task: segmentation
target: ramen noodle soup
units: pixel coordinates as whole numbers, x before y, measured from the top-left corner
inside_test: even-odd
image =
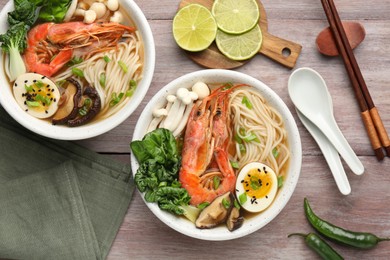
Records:
[[[15,98],[21,109],[32,116],[49,122],[55,125],[75,127],[106,118],[116,113],[128,103],[142,78],[144,59],[144,49],[141,37],[131,18],[117,1],[105,1],[86,0],[82,1],[71,1],[63,21],[45,21],[39,18],[31,25],[26,33],[26,46],[21,55],[25,71],[16,75],[9,69],[11,60],[10,55],[4,55],[4,68]]]
[[[199,81],[190,88],[179,88],[176,93],[166,96],[167,102],[163,106],[154,109],[153,117],[143,141],[133,141],[131,145],[134,154],[140,164],[140,169],[135,176],[135,180],[138,187],[149,196],[154,192],[164,200],[155,200],[161,208],[170,211],[178,197],[172,203],[165,207],[164,203],[171,197],[164,197],[159,187],[149,189],[144,184],[156,180],[159,176],[150,176],[143,170],[156,165],[148,166],[140,158],[147,158],[142,142],[146,142],[149,150],[151,143],[156,144],[156,140],[170,140],[174,138],[177,142],[180,165],[172,167],[167,171],[177,167],[177,178],[180,188],[173,182],[170,193],[174,191],[178,194],[184,190],[188,195],[188,201],[184,195],[180,199],[180,210],[184,201],[189,202],[183,214],[193,222],[197,228],[212,228],[225,222],[230,232],[240,227],[245,219],[257,215],[266,210],[272,203],[283,185],[289,166],[290,154],[288,137],[281,114],[269,104],[257,89],[245,84],[236,83],[218,84],[208,84]],[[159,147],[173,147],[172,140],[170,144],[158,143]],[[168,131],[172,134],[171,138],[161,136],[169,136]],[[175,154],[171,150],[164,153]],[[164,182],[165,187],[170,183]]]

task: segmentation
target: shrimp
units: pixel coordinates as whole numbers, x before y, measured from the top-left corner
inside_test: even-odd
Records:
[[[209,96],[195,104],[190,114],[185,133],[182,155],[182,163],[179,175],[179,180],[191,197],[191,205],[197,205],[203,202],[207,202],[211,203],[215,198],[229,191],[233,191],[235,186],[236,176],[232,167],[229,161],[228,154],[229,136],[227,127],[229,123],[227,114],[228,96],[232,89],[226,90],[219,88],[211,93]],[[218,179],[221,183],[216,187],[214,179]]]
[[[28,72],[36,72],[46,76],[51,76],[61,69],[65,64],[71,60],[75,53],[75,50],[78,49],[77,54],[84,58],[88,58],[94,54],[115,48],[122,35],[127,32],[132,32],[136,29],[116,23],[99,23],[85,24],[81,22],[70,22],[61,24],[49,23],[39,24],[30,30],[27,36],[27,48],[24,54],[24,58]]]

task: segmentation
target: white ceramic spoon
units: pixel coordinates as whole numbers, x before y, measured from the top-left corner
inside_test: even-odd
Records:
[[[327,162],[332,173],[339,190],[343,195],[347,195],[351,193],[351,188],[346,174],[337,151],[324,134],[308,119],[298,110],[296,110],[299,118],[310,134],[311,134],[321,150],[323,154],[325,159]]]
[[[344,160],[355,174],[360,175],[364,173],[364,168],[361,162],[356,155],[341,132],[333,116],[332,101],[325,82],[321,76],[315,71],[309,68],[301,68],[293,72],[289,79],[288,86],[289,94],[296,108],[308,119],[317,126],[333,145]]]

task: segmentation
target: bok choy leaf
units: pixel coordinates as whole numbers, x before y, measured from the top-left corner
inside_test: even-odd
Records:
[[[140,165],[135,175],[135,182],[138,188],[141,192],[145,192],[145,200],[149,202],[156,202],[160,208],[175,214],[181,215],[186,213],[185,205],[189,205],[190,197],[188,193],[180,184],[177,180],[181,160],[176,141],[171,131],[159,128],[147,134],[146,134],[142,140],[131,142],[130,146],[133,153],[137,159]]]

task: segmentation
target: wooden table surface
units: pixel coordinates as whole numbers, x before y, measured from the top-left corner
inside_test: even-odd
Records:
[[[348,229],[372,232],[380,236],[390,237],[390,157],[379,163],[374,156],[360,117],[357,103],[341,59],[322,56],[316,49],[315,40],[318,33],[328,25],[320,0],[262,0],[268,16],[269,32],[280,37],[299,43],[304,47],[295,68],[310,67],[318,71],[326,81],[333,100],[336,120],[341,130],[365,166],[365,173],[361,176],[356,176],[346,167],[347,174],[353,191],[349,196],[342,196],[336,186],[330,171],[317,145],[298,119],[287,91],[287,81],[292,71],[270,60],[264,56],[257,56],[244,66],[236,70],[254,77],[264,82],[280,96],[290,109],[295,118],[301,135],[303,152],[301,175],[295,191],[288,204],[278,216],[265,227],[244,238],[222,242],[211,242],[194,239],[178,233],[164,224],[152,214],[142,200],[139,193],[135,192],[126,216],[107,259],[292,259],[315,259],[319,258],[298,238],[287,238],[288,234],[294,232],[308,232],[312,230],[305,218],[303,208],[303,197],[309,198],[314,209],[320,216]],[[187,58],[183,51],[178,48],[173,39],[171,30],[172,20],[179,4],[179,0],[135,0],[146,16],[152,29],[156,47],[156,65],[152,84],[145,98],[137,110],[122,124],[108,133],[95,138],[78,142],[82,145],[117,160],[129,162],[129,146],[134,128],[140,114],[147,103],[158,90],[174,79],[187,73],[203,69]],[[359,21],[365,28],[367,33],[365,41],[354,51],[361,70],[388,131],[390,130],[390,0],[334,0],[343,20]],[[357,250],[330,243],[347,259],[390,259],[390,242],[384,242],[371,250]],[[0,7],[4,6],[7,0],[0,0]]]

